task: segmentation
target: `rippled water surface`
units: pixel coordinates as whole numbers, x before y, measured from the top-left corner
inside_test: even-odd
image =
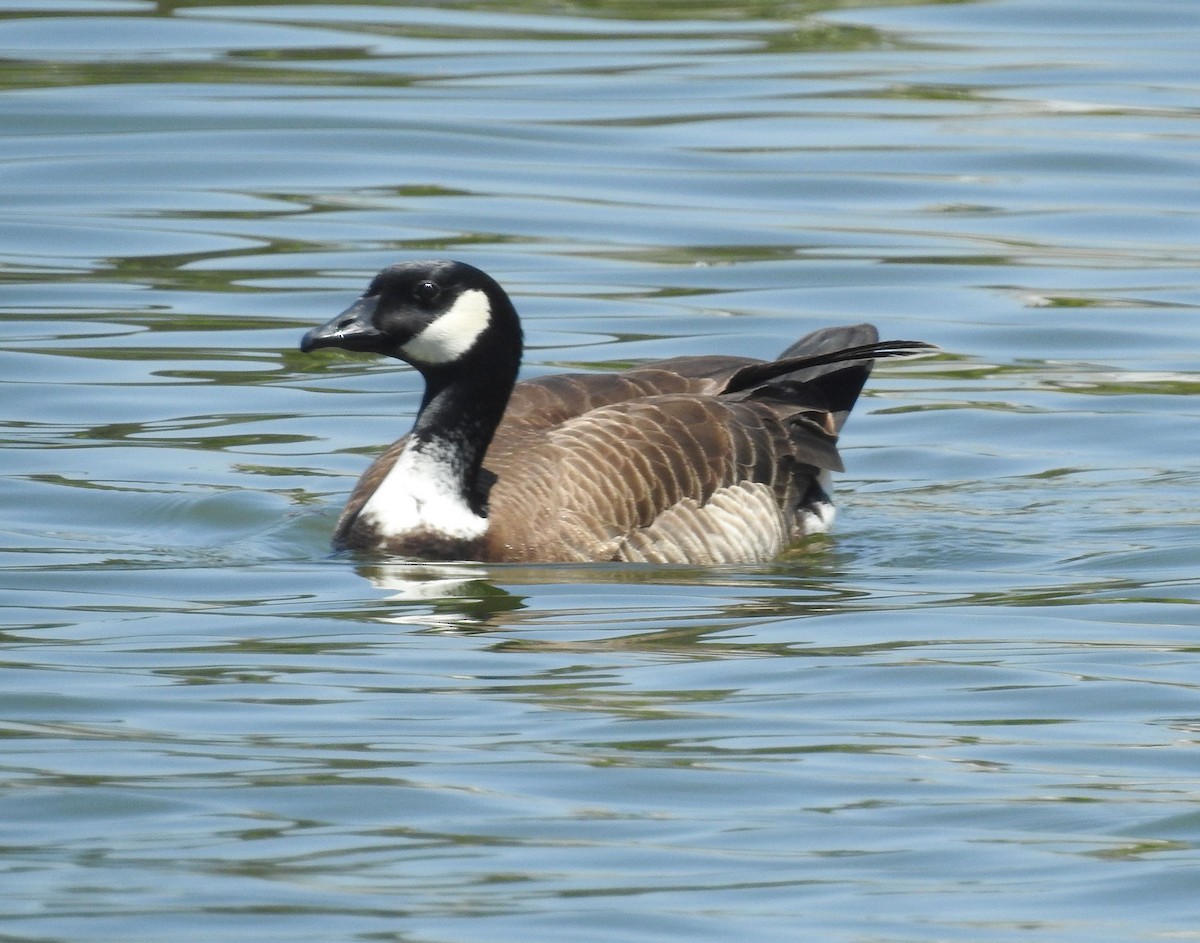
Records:
[[[1200,188],[1200,8],[1190,0],[1012,0],[875,7],[855,2],[255,3],[15,0],[0,11],[0,291],[3,437],[0,668],[0,937],[7,941],[480,941],[1119,941],[1200,939],[1200,409]],[[838,530],[774,566],[735,569],[424,567],[367,563],[329,554],[327,538],[343,498],[375,449],[405,431],[421,393],[412,371],[377,359],[297,352],[301,332],[338,312],[384,263],[428,256],[459,257],[493,272],[514,294],[527,323],[527,374],[715,349],[765,357],[818,325],[872,319],[885,335],[937,342],[938,357],[880,365],[846,432]]]

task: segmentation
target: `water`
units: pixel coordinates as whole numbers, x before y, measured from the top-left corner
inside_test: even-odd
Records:
[[[1200,937],[1197,507],[1197,50],[1200,11],[1193,3],[1026,0],[892,7],[766,4],[213,5],[27,0],[0,14],[0,256],[5,465],[0,485],[4,613],[0,659],[0,936],[9,941],[729,941],[1181,940]],[[820,324],[872,319],[886,335],[939,343],[938,358],[880,365],[846,432],[838,531],[774,566],[733,569],[389,566],[330,556],[326,541],[342,500],[373,450],[405,429],[420,396],[412,372],[378,360],[297,352],[299,334],[338,311],[384,263],[426,255],[460,257],[492,272],[516,295],[529,335],[528,374],[714,349],[764,356]]]

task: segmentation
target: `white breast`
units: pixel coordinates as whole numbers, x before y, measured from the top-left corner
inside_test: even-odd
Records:
[[[487,530],[488,520],[473,511],[459,489],[459,478],[454,474],[447,451],[435,443],[410,443],[400,455],[390,471],[363,507],[359,516],[371,524],[382,540],[418,533],[433,533],[456,539],[471,540],[482,536]]]

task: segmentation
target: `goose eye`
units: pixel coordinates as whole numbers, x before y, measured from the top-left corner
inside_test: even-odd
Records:
[[[418,301],[423,304],[427,304],[435,300],[439,295],[441,290],[437,284],[429,279],[418,283],[415,287],[414,293]]]

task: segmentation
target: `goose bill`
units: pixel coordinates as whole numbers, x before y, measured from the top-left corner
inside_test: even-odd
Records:
[[[326,347],[338,347],[350,351],[379,352],[386,342],[385,336],[373,325],[373,318],[378,302],[378,297],[364,297],[325,324],[308,332],[301,341],[301,351],[307,352]]]

